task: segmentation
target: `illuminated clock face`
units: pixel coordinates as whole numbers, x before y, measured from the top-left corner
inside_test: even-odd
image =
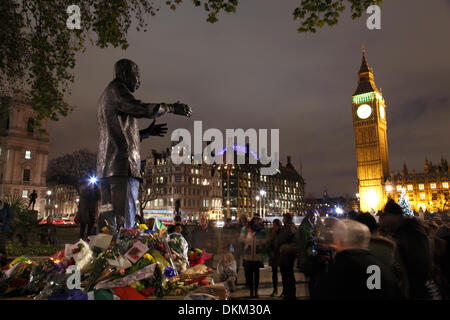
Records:
[[[384,106],[380,105],[380,115],[382,119],[385,119],[385,110]]]
[[[357,110],[357,116],[361,119],[367,119],[372,113],[372,109],[369,105],[365,104],[361,105],[360,105]]]

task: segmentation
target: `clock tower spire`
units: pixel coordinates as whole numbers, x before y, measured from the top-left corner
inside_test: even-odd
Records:
[[[353,125],[355,136],[355,140],[357,167],[358,186],[360,198],[360,205],[361,211],[376,211],[381,210],[385,202],[384,178],[389,175],[387,136],[386,105],[381,92],[376,88],[373,71],[367,61],[365,49],[363,45],[362,50],[362,62],[358,74],[358,85],[352,98],[352,107]]]

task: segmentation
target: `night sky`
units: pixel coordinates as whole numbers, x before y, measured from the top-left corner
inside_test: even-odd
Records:
[[[67,117],[50,125],[51,158],[83,148],[96,152],[98,145],[98,133],[96,116],[98,99],[113,75],[113,65],[117,59],[126,58],[134,60],[140,67],[142,85],[134,96],[146,102],[184,102],[193,106],[193,116],[188,120],[170,115],[159,120],[168,123],[169,131],[166,137],[146,140],[142,146],[142,159],[153,149],[161,150],[169,146],[171,130],[183,127],[192,129],[194,120],[203,120],[203,128],[233,128],[280,128],[280,146],[281,160],[285,164],[287,155],[291,155],[294,165],[299,169],[302,160],[307,195],[319,196],[326,185],[330,196],[354,194],[357,186],[355,153],[351,111],[351,97],[357,87],[357,75],[361,62],[361,45],[365,43],[367,59],[374,72],[377,87],[382,89],[387,106],[390,171],[399,171],[405,159],[409,168],[421,172],[426,157],[436,163],[443,156],[450,160],[450,0],[385,0],[382,9],[382,30],[370,30],[366,28],[367,13],[360,19],[352,21],[347,11],[337,26],[323,28],[315,34],[299,34],[291,13],[300,1],[245,0],[240,3],[236,14],[222,14],[217,24],[206,23],[206,13],[187,1],[173,13],[164,4],[158,15],[149,18],[150,29],[147,33],[131,31],[129,35],[129,50],[91,48],[79,56],[75,72],[76,81],[71,88],[72,92],[67,101],[76,109]],[[147,125],[151,120],[141,121],[141,126]]]

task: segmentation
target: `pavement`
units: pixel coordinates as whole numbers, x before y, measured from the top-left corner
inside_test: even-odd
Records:
[[[279,300],[283,298],[279,297],[270,297],[273,291],[272,278],[272,274],[271,267],[267,265],[267,267],[260,269],[260,282],[258,291],[259,299],[250,298],[250,294],[249,290],[245,286],[245,280],[243,267],[239,270],[238,279],[238,284],[235,291],[231,295],[231,300]],[[295,272],[296,284],[296,296],[298,300],[302,300],[309,299],[307,288],[307,282],[305,282],[305,278],[303,273]],[[282,290],[282,286],[281,275],[282,274],[278,273],[278,292],[280,296]]]

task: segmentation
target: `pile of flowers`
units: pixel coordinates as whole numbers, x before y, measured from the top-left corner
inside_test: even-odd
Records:
[[[146,225],[140,225],[134,229],[122,229],[116,234],[106,226],[99,235],[89,237],[87,242],[81,240],[73,244],[66,244],[64,251],[57,252],[43,261],[37,262],[23,256],[16,259],[1,269],[0,280],[0,297],[29,297],[35,299],[64,300],[147,299],[151,297],[162,297],[166,295],[186,295],[204,286],[213,286],[212,270],[201,264],[193,264],[186,240],[179,234],[168,234],[163,230],[149,230]]]

